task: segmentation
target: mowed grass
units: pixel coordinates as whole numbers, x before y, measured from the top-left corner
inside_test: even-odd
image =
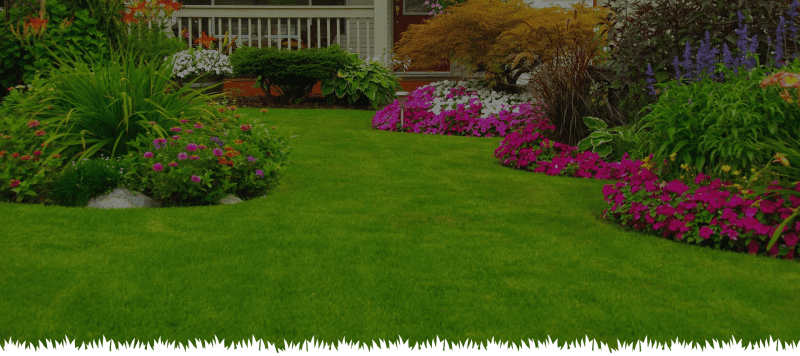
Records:
[[[493,339],[518,343],[524,339],[572,341],[586,337],[611,344],[647,339],[662,342],[742,339],[746,343],[773,337],[784,341],[800,339],[800,266],[796,263],[690,246],[622,229],[599,218],[605,206],[600,190],[605,181],[554,177],[502,168],[491,155],[501,139],[420,135],[371,130],[372,111],[272,109],[266,123],[294,133],[292,161],[282,184],[265,198],[227,206],[133,210],[100,210],[0,203],[0,339],[29,341],[75,338],[78,343],[106,338],[121,341],[158,339],[183,342],[219,338],[229,344],[253,337],[277,344],[315,339],[329,342],[409,339],[412,344],[438,338],[454,341]],[[252,117],[262,117],[256,109],[241,109]]]

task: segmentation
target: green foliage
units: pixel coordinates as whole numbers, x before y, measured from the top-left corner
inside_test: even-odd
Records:
[[[186,42],[176,38],[170,37],[164,32],[155,27],[149,28],[145,25],[133,25],[131,31],[127,39],[125,46],[125,51],[131,55],[131,58],[141,58],[145,63],[149,63],[153,61],[163,61],[165,57],[171,56],[188,48]]]
[[[54,135],[53,127],[41,122],[50,115],[46,103],[53,94],[41,80],[36,80],[28,89],[13,89],[0,106],[0,200],[7,201],[27,202],[42,201],[43,197],[42,193],[49,189],[62,164],[58,146],[45,143]]]
[[[617,162],[621,160],[623,155],[626,153],[633,157],[640,157],[643,155],[637,150],[641,142],[642,134],[640,127],[634,123],[624,126],[613,127],[609,128],[606,122],[598,118],[592,117],[584,117],[583,120],[586,125],[592,132],[589,136],[578,143],[577,148],[583,151],[591,149],[593,153],[598,153],[606,162]]]
[[[380,63],[375,61],[366,62],[358,58],[357,54],[350,54],[351,61],[344,69],[339,71],[336,76],[322,81],[321,86],[322,94],[328,97],[329,103],[345,98],[349,105],[361,104],[368,102],[375,108],[392,102],[396,91],[401,89],[398,78],[387,68]]]
[[[248,125],[241,121],[225,118],[200,130],[190,122],[178,124],[180,139],[166,138],[169,143],[159,143],[155,141],[159,136],[143,135],[129,143],[135,150],[125,159],[132,169],[125,174],[123,185],[148,195],[166,205],[202,205],[215,203],[229,193],[244,199],[248,199],[263,195],[278,181],[287,162],[289,152],[288,139],[268,129],[256,120],[254,125]],[[198,149],[190,150],[190,142],[198,145]],[[200,178],[200,182],[192,180],[193,175]],[[156,164],[160,164],[160,169],[155,169]]]
[[[106,193],[117,187],[123,175],[114,164],[115,161],[109,161],[108,159],[96,158],[97,159],[83,160],[65,169],[49,196],[55,204],[71,207],[80,206],[85,206],[90,199]]]
[[[718,0],[690,0],[684,1],[662,0],[610,0],[608,6],[612,12],[608,37],[611,42],[608,66],[614,72],[613,79],[615,87],[628,93],[621,105],[623,109],[634,114],[655,100],[645,90],[647,76],[645,72],[647,63],[651,64],[658,82],[663,83],[671,79],[674,73],[672,63],[676,55],[682,60],[686,41],[690,41],[695,50],[707,30],[713,46],[721,48],[724,41],[732,51],[736,48],[737,36],[735,32],[738,25],[737,10],[741,10],[748,28],[749,36],[757,35],[762,42],[769,36],[774,41],[780,14],[785,16],[791,1],[742,0],[738,1]],[[785,57],[790,58],[792,53],[800,54],[800,43],[786,35],[784,49]],[[772,57],[768,46],[759,46],[757,52],[761,63],[768,63],[767,59]]]
[[[778,87],[772,86],[760,88],[760,81],[765,78],[768,69],[756,68],[748,72],[741,71],[737,76],[720,64],[718,68],[730,79],[724,83],[719,83],[707,78],[701,81],[684,84],[673,82],[657,85],[666,90],[653,105],[651,112],[641,119],[640,123],[645,132],[643,136],[642,152],[654,152],[654,163],[662,162],[674,153],[678,160],[690,167],[696,166],[699,172],[706,172],[714,176],[721,174],[721,165],[729,165],[733,171],[742,170],[747,171],[768,160],[775,152],[758,147],[760,143],[770,140],[779,142],[800,135],[800,126],[796,124],[800,111],[797,105],[786,102],[780,96]],[[800,61],[795,61],[787,71],[800,69]]]
[[[301,101],[310,94],[313,87],[317,82],[328,79],[338,71],[344,69],[349,60],[346,52],[336,45],[321,49],[314,48],[295,50],[271,48],[263,48],[245,47],[237,49],[229,58],[235,75],[258,77],[256,85],[261,88],[269,98],[272,85],[278,87],[282,97],[293,103],[297,98]]]
[[[202,91],[193,90],[189,86],[173,89],[170,74],[173,66],[163,61],[154,61],[149,63],[137,62],[125,55],[113,51],[111,60],[104,59],[97,62],[87,63],[73,53],[66,52],[58,59],[63,62],[60,68],[53,72],[53,85],[56,95],[52,103],[55,116],[45,123],[56,125],[59,133],[51,139],[67,147],[66,154],[71,156],[90,157],[97,152],[112,156],[126,154],[128,149],[126,143],[145,133],[157,134],[162,137],[166,135],[165,127],[172,127],[181,118],[204,122],[215,116],[203,101],[216,96],[205,96]]]
[[[99,60],[108,54],[108,45],[107,40],[97,28],[97,20],[91,17],[88,10],[69,11],[66,6],[55,0],[48,0],[46,5],[48,21],[45,33],[41,36],[21,40],[9,33],[4,33],[1,42],[10,41],[15,44],[6,44],[0,57],[15,57],[20,63],[20,67],[3,68],[3,71],[21,71],[23,81],[29,83],[37,73],[44,73],[59,65],[54,52],[57,47],[80,49],[80,56],[88,60]],[[19,12],[11,12],[19,17],[11,25],[23,32],[23,26],[18,24],[24,20]],[[24,54],[20,57],[8,52],[14,50],[18,46],[24,48]]]

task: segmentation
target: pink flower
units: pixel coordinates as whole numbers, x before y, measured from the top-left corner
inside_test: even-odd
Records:
[[[173,161],[174,162],[171,162],[170,161],[169,166],[173,167],[177,167],[178,165],[178,163],[177,163]]]
[[[179,160],[184,160],[188,158],[188,154],[184,152],[180,152],[182,153],[179,153],[177,157],[178,157]]]
[[[40,124],[38,120],[31,120],[27,123],[27,127],[30,128],[34,128],[39,126]]]
[[[198,147],[195,143],[192,143],[188,144],[186,149],[189,151],[195,151],[199,148]]]
[[[186,132],[191,134],[191,133],[195,132],[193,130],[189,129],[187,129]]]
[[[176,132],[180,132],[181,130],[181,128],[179,127],[173,127],[172,126],[171,131]]]
[[[664,204],[665,205],[661,205],[656,208],[656,212],[658,215],[671,216],[675,213],[675,209],[672,206]]]
[[[798,240],[798,235],[794,233],[788,233],[784,235],[783,239],[787,246],[789,247],[793,247],[797,245],[799,238]]]
[[[674,193],[680,195],[689,190],[689,187],[683,183],[677,180],[672,180],[674,181],[669,182],[664,188],[665,191]]]
[[[179,122],[184,123],[188,123],[189,120],[184,119],[180,119],[182,120],[179,120]]]
[[[178,135],[170,137],[174,140],[179,140],[180,138],[180,136],[176,136]]]
[[[248,124],[244,124],[246,125],[241,125],[240,129],[244,131],[248,131],[248,130],[252,129],[252,126]]]
[[[20,181],[15,179],[11,179],[10,182],[10,187],[14,188],[15,187],[19,186],[20,182]]]
[[[154,156],[154,154],[153,153],[148,151],[149,152],[145,152],[144,155],[145,158],[153,158]]]
[[[196,175],[192,175],[191,178],[192,181],[196,183],[200,183],[201,181],[201,177],[200,177]]]
[[[707,226],[702,226],[699,231],[699,235],[705,239],[708,239],[713,235],[714,231],[710,228]]]
[[[163,169],[163,165],[161,163],[157,163],[153,165],[153,170],[157,171],[162,171]]]
[[[198,129],[203,127],[205,126],[199,123],[198,123],[193,126],[193,127]]]
[[[193,155],[189,157],[190,159],[194,160],[199,159],[199,156]]]
[[[214,148],[212,152],[213,152],[214,156],[220,157],[224,155],[224,151],[218,148]]]

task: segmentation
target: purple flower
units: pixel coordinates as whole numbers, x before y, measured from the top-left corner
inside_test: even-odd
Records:
[[[675,56],[675,58],[672,64],[676,73],[675,78],[676,81],[680,82],[680,80],[682,76],[682,74],[679,66],[680,66],[681,63],[678,56]]]
[[[161,143],[162,144],[166,143],[166,139],[155,139],[153,142],[154,146],[158,147]]]
[[[255,170],[255,174],[261,178],[263,178],[264,174],[265,173],[261,170]]]
[[[224,155],[224,151],[218,148],[214,148],[212,152],[213,152],[214,156],[220,157]]]
[[[790,38],[796,38],[798,30],[794,24],[794,19],[800,14],[797,10],[800,5],[797,0],[794,0],[791,5],[790,9],[787,13],[789,16],[789,26],[786,28],[789,32]]]
[[[188,154],[184,152],[180,152],[182,153],[179,153],[177,157],[178,157],[179,160],[184,160],[188,158]]]
[[[153,170],[157,171],[162,171],[163,169],[163,165],[161,163],[157,163],[153,165]]]
[[[685,77],[688,79],[694,78],[693,77],[692,73],[693,65],[691,58],[692,47],[690,43],[687,39],[684,54],[684,60],[681,64],[685,71]]]
[[[665,191],[674,193],[680,195],[689,190],[689,187],[685,184],[677,180],[672,180],[674,181],[669,182],[664,188]]]
[[[704,39],[701,41],[697,56],[697,66],[698,76],[707,73],[713,73],[714,64],[714,60],[719,51],[715,48],[711,48],[710,37],[708,30],[707,32],[706,30]]]
[[[199,123],[198,123],[193,126],[193,127],[198,129],[203,127],[205,126]]]
[[[181,128],[179,127],[173,127],[172,126],[171,131],[176,132],[180,132],[181,130]]]
[[[180,138],[180,136],[176,136],[178,135],[170,137],[174,140],[179,140]]]
[[[723,45],[723,62],[726,68],[731,69],[734,67],[734,61],[732,57],[729,49],[726,42]]]
[[[196,175],[192,175],[191,178],[192,181],[196,183],[200,183],[201,181],[201,177],[200,177]]]
[[[195,151],[199,148],[198,147],[195,143],[192,143],[188,144],[186,149],[189,151]]]
[[[177,163],[173,161],[174,162],[171,162],[170,161],[169,166],[173,167],[177,167],[178,165],[178,163]]]
[[[149,152],[145,152],[144,155],[145,158],[153,158],[154,156],[154,154],[153,153],[148,151]]]
[[[783,66],[783,64],[779,62],[783,59],[783,41],[785,29],[785,19],[782,15],[779,19],[779,23],[776,30],[776,44],[775,55],[774,59],[776,68],[779,68]]]
[[[649,91],[649,95],[656,96],[656,93],[653,84],[655,84],[656,80],[653,76],[653,71],[650,64],[648,62],[646,72],[647,78],[646,80],[648,84],[647,87]]]
[[[247,159],[252,162],[255,162],[256,160],[257,159],[251,156],[248,156]]]

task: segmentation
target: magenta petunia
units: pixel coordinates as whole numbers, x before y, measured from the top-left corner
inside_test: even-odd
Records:
[[[798,235],[790,232],[791,233],[786,233],[783,238],[784,241],[788,247],[793,247],[797,245],[798,239]]]
[[[664,188],[665,191],[681,195],[685,192],[689,190],[689,187],[685,184],[677,180],[672,180],[674,181],[668,182]]]
[[[704,226],[700,228],[699,233],[700,236],[705,239],[709,239],[712,236],[714,232],[711,228],[707,226]]]

